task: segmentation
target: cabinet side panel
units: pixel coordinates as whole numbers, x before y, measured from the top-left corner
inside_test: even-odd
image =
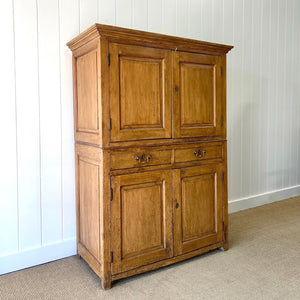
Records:
[[[99,183],[99,169],[97,165],[92,162],[86,160],[82,158],[79,158],[79,167],[78,165],[79,173],[79,217],[79,239],[82,244],[97,258],[99,258]]]
[[[101,137],[101,107],[99,99],[101,98],[101,93],[99,76],[100,64],[100,49],[98,40],[93,40],[73,52],[73,64],[74,98],[74,118],[75,140],[100,145]]]
[[[93,147],[77,146],[76,149],[76,160],[77,182],[76,186],[77,190],[77,238],[79,243],[98,261],[100,260],[100,203],[101,187],[100,183],[101,173],[100,161],[99,149]]]
[[[77,131],[93,132],[97,133],[99,128],[98,120],[97,85],[97,51],[93,51],[88,53],[77,58],[77,103]]]

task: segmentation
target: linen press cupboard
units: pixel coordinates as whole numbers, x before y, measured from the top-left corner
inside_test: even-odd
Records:
[[[73,55],[75,151],[76,155],[77,239],[78,253],[100,277],[104,289],[110,288],[112,281],[174,263],[217,248],[227,249],[227,214],[226,97],[226,53],[233,47],[104,25],[96,24],[68,43]]]

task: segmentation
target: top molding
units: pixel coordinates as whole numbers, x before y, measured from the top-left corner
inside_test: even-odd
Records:
[[[106,39],[110,42],[114,42],[138,45],[149,46],[159,48],[182,51],[219,55],[225,54],[233,48],[233,46],[219,44],[206,42],[190,39],[147,32],[100,24],[94,24],[69,42],[67,46],[73,51],[90,41],[97,38]]]

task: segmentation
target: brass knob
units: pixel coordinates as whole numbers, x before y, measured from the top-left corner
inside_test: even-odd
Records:
[[[142,153],[141,156],[135,156],[135,160],[142,164],[148,163],[150,161],[151,157],[151,156],[149,153],[146,157],[144,153]]]
[[[196,150],[193,152],[195,156],[199,158],[203,157],[206,153],[206,150],[204,150],[198,149],[200,150]]]

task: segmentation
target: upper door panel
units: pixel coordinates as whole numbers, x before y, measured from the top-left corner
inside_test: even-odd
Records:
[[[174,101],[173,110],[173,129],[175,138],[186,137],[214,136],[223,135],[222,104],[222,80],[221,57],[183,52],[175,52],[173,56],[173,76],[174,92],[173,97]]]
[[[171,138],[171,51],[159,49],[129,45],[112,43],[109,45],[110,59],[110,92],[111,130],[111,142],[120,141],[165,138]]]

